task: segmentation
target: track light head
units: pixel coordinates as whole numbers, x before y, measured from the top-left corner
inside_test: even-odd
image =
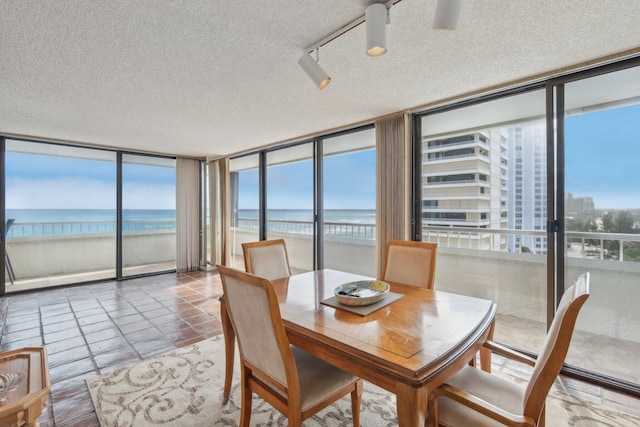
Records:
[[[462,5],[462,0],[438,0],[433,25],[433,29],[455,30],[458,22]]]
[[[331,79],[328,75],[320,66],[317,61],[313,58],[307,52],[299,59],[298,63],[299,65],[311,79],[319,90],[323,89],[330,83]]]
[[[370,56],[381,56],[387,52],[386,42],[387,8],[385,4],[379,3],[368,5],[365,14],[367,49],[366,53]]]

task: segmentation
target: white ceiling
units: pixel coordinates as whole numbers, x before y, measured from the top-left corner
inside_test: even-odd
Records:
[[[320,51],[320,65],[333,77],[330,85],[319,93],[296,63],[305,49],[363,15],[368,0],[181,0],[90,0],[1,0],[0,11],[0,133],[56,139],[176,155],[210,157],[229,154],[372,120],[376,117],[602,57],[640,47],[640,0],[465,0],[456,32],[431,30],[436,0],[403,0],[391,8],[391,23],[388,27],[388,54],[374,59],[365,54],[365,29],[363,24],[331,42]]]

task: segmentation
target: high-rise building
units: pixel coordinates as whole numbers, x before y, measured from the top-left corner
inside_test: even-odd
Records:
[[[499,230],[507,227],[507,142],[506,133],[499,129],[432,138],[424,137],[422,149],[422,220],[423,228],[458,227]],[[459,234],[458,239],[468,240],[459,244],[464,247],[500,250],[506,248],[506,241],[500,233],[481,233]],[[431,237],[424,235],[425,240],[434,240],[432,232]],[[443,229],[442,234],[448,233]]]
[[[567,216],[572,216],[594,212],[595,208],[595,204],[592,197],[588,196],[582,197],[574,197],[572,192],[568,192],[565,196],[565,211]]]
[[[459,135],[448,135],[437,138],[424,138],[422,154],[422,226],[431,230],[425,234],[425,240],[435,240],[433,229],[440,227],[461,227],[493,230],[486,233],[461,234],[456,238],[468,241],[457,243],[464,247],[544,254],[547,250],[545,230],[547,201],[546,194],[546,132],[543,124],[532,124],[515,127],[491,129]],[[516,230],[509,233],[499,233],[502,229]],[[445,230],[441,230],[441,234],[452,235]]]
[[[509,234],[508,247],[510,251],[543,254],[547,252],[547,241],[546,236],[540,233],[536,234],[526,234],[529,230],[544,232],[546,228],[547,193],[546,188],[546,136],[544,124],[534,124],[523,126],[507,128],[509,166],[508,177],[508,228],[516,230],[516,234]],[[522,230],[522,234],[518,234],[518,230]]]

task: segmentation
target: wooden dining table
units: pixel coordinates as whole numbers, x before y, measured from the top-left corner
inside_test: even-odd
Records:
[[[282,318],[291,343],[340,368],[356,375],[396,395],[396,409],[400,427],[423,427],[425,421],[428,391],[443,383],[473,359],[489,333],[496,313],[496,306],[492,301],[450,293],[390,283],[390,290],[404,296],[385,307],[365,316],[323,304],[323,300],[333,296],[335,288],[347,282],[371,279],[367,277],[334,270],[325,269],[298,274],[272,281],[279,299]],[[230,394],[235,338],[222,297],[221,312],[226,347],[227,379],[224,390],[225,400]]]

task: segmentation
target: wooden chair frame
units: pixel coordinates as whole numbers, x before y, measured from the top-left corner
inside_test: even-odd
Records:
[[[286,261],[286,269],[288,273],[287,276],[291,276],[291,271],[285,239],[272,239],[270,240],[266,240],[251,242],[242,243],[241,245],[243,250],[244,261],[245,267],[245,271],[254,274],[260,275],[258,272],[254,271],[251,255],[252,249],[259,248],[263,248],[267,246],[277,245],[281,245],[283,248]],[[270,280],[273,280],[280,277],[266,277]]]
[[[427,250],[431,251],[430,258],[430,269],[426,284],[414,283],[405,283],[395,282],[401,284],[419,287],[424,287],[428,289],[433,289],[434,285],[437,249],[437,244],[424,242],[400,240],[390,240],[387,244],[385,258],[385,263],[381,278],[381,280],[394,282],[395,281],[387,278],[387,275],[389,271],[389,265],[390,253],[394,247],[414,248],[418,250]]]
[[[224,292],[228,296],[227,278],[232,278],[261,289],[266,292],[271,318],[271,323],[283,362],[286,376],[286,385],[282,385],[279,381],[244,358],[242,342],[238,339],[241,363],[242,390],[240,427],[248,427],[250,422],[253,391],[288,418],[288,425],[292,427],[300,427],[303,420],[309,417],[350,393],[354,427],[360,426],[360,410],[363,387],[363,379],[358,379],[336,391],[329,396],[303,411],[298,370],[292,348],[290,344],[281,318],[278,300],[274,289],[268,280],[239,270],[221,266],[217,266],[221,276]],[[230,301],[226,301],[227,309],[233,327],[237,333],[236,316],[242,316],[244,313],[235,313]]]
[[[536,368],[524,395],[524,408],[522,414],[514,414],[453,385],[445,383],[430,393],[428,399],[428,417],[426,425],[432,427],[440,426],[439,421],[438,398],[445,398],[451,399],[500,423],[509,426],[530,426],[545,427],[545,406],[546,398],[553,384],[560,372],[564,364],[579,311],[589,296],[589,286],[590,276],[588,272],[581,275],[573,286],[566,291],[563,299],[570,298],[562,316],[554,318],[549,334],[556,330],[555,341],[550,349],[541,355],[542,359],[535,359],[499,344],[488,340],[482,345],[489,350],[508,358]],[[560,325],[553,325],[558,321]],[[465,369],[475,369],[469,367]]]

